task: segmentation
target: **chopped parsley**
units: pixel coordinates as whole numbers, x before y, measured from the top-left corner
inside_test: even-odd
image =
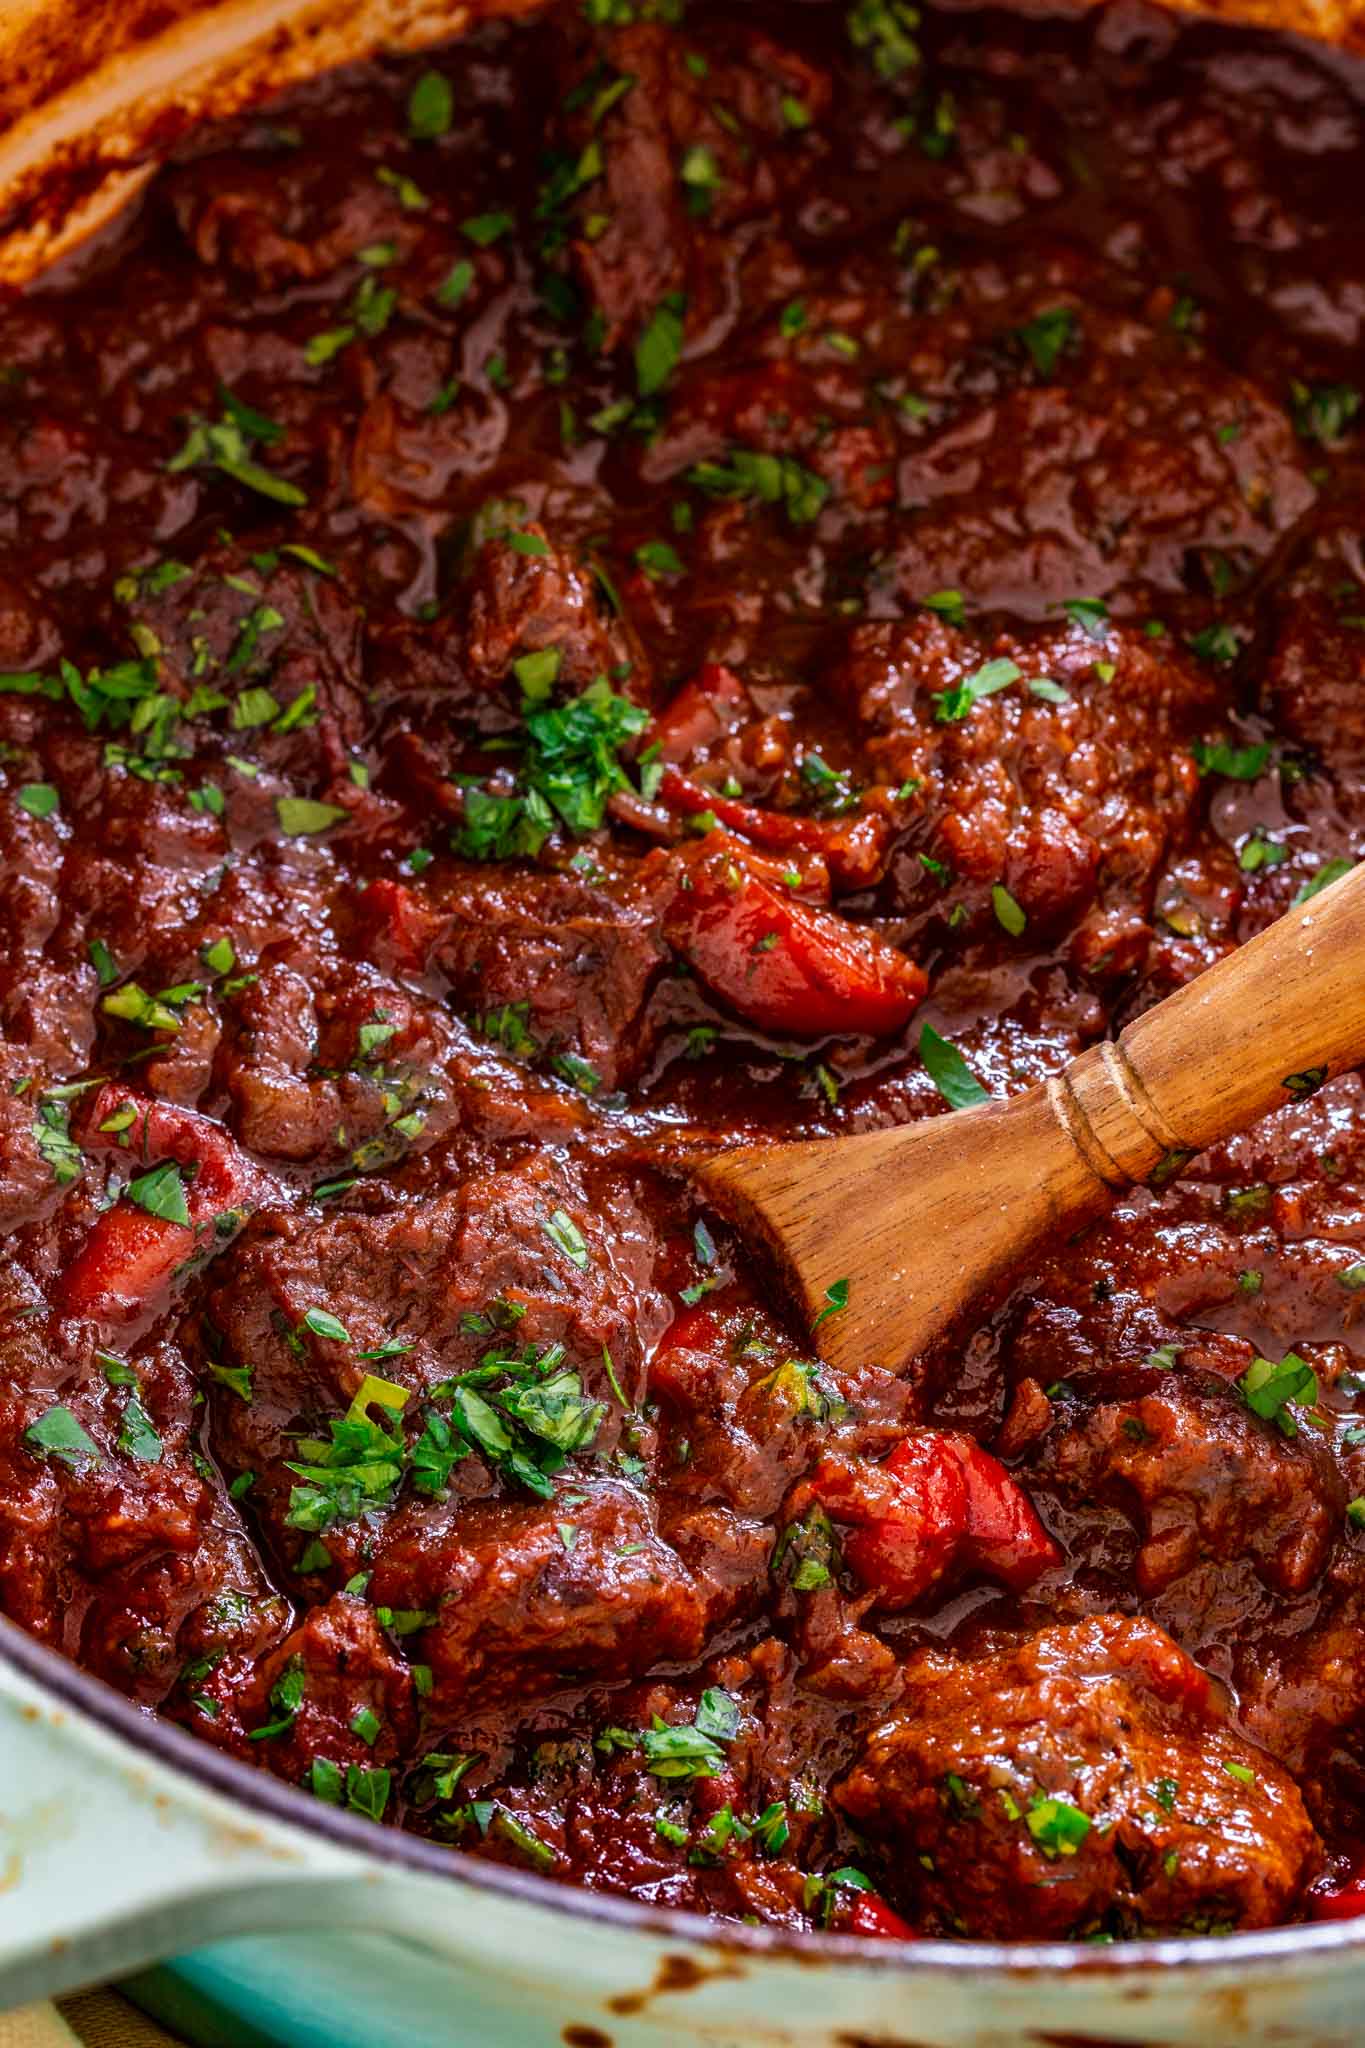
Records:
[[[848,1307],[850,1284],[849,1278],[842,1278],[832,1283],[825,1291],[825,1305],[815,1318],[812,1328],[819,1328],[827,1319],[844,1311]]]
[[[1235,631],[1227,623],[1217,622],[1189,637],[1188,643],[1192,651],[1200,658],[1222,664],[1226,664],[1235,660],[1240,652],[1241,644]]]
[[[1059,306],[1041,312],[1032,320],[1014,331],[1015,337],[1027,352],[1038,375],[1046,379],[1052,376],[1062,356],[1080,337],[1075,314],[1070,307]]]
[[[78,1469],[88,1460],[99,1460],[98,1448],[70,1409],[62,1403],[50,1408],[24,1431],[24,1441],[31,1450],[53,1458],[73,1469]]]
[[[222,408],[219,420],[212,422],[193,416],[185,442],[166,465],[171,473],[198,467],[211,467],[260,495],[287,506],[301,506],[307,503],[306,493],[253,458],[253,446],[275,446],[284,436],[284,429],[237,398],[226,386],[219,385],[219,396]]]
[[[181,1168],[173,1162],[167,1161],[159,1164],[129,1182],[125,1191],[128,1199],[151,1215],[178,1225],[188,1226],[191,1219],[186,1199],[185,1182]]]
[[[712,496],[783,506],[792,524],[808,524],[816,518],[830,495],[829,483],[791,457],[770,455],[744,448],[734,448],[725,464],[707,460],[696,464],[687,472],[687,481]]]
[[[811,1509],[803,1521],[788,1524],[783,1530],[773,1553],[771,1564],[774,1573],[786,1581],[797,1594],[810,1594],[832,1585],[840,1563],[839,1550],[832,1523],[823,1509],[817,1506]]]
[[[739,1730],[738,1705],[724,1692],[714,1688],[704,1693],[693,1724],[671,1727],[656,1715],[651,1728],[640,1734],[640,1745],[648,1771],[662,1781],[683,1780],[716,1776],[724,1767],[725,1759],[721,1744],[731,1742]]]
[[[933,696],[935,718],[938,723],[960,722],[967,717],[977,702],[1007,688],[1020,678],[1022,671],[1012,659],[1002,657],[987,662],[962,682]]]
[[[671,544],[657,539],[639,545],[634,552],[634,561],[652,581],[684,573],[684,565],[676,550]]]
[[[589,1255],[586,1243],[576,1223],[563,1209],[556,1209],[541,1225],[544,1233],[556,1249],[582,1270],[588,1270]]]
[[[1090,1832],[1092,1824],[1088,1816],[1065,1799],[1035,1794],[1024,1817],[1026,1827],[1039,1847],[1050,1857],[1076,1855]]]
[[[515,226],[515,216],[506,210],[496,210],[466,219],[461,224],[462,233],[481,248],[490,247],[509,233]]]
[[[1355,387],[1345,383],[1305,383],[1295,379],[1291,385],[1290,413],[1296,431],[1302,439],[1327,444],[1340,441],[1355,421],[1361,407],[1362,393]]]
[[[276,798],[276,811],[281,830],[289,837],[313,836],[326,831],[347,817],[346,808],[313,799],[294,796],[281,796]]]
[[[163,1442],[144,1406],[137,1390],[133,1388],[126,1396],[117,1441],[117,1448],[138,1462],[150,1464],[159,1463],[163,1453]]]
[[[992,885],[991,895],[994,912],[997,920],[1004,930],[1012,936],[1020,936],[1026,928],[1027,920],[1026,914],[1015,898],[1003,884]]]
[[[1191,752],[1201,775],[1218,775],[1232,780],[1254,781],[1264,772],[1271,754],[1269,743],[1257,743],[1238,748],[1225,741],[1211,742],[1195,741],[1191,747]]]
[[[1080,597],[1065,601],[1062,608],[1071,623],[1077,626],[1090,638],[1098,642],[1105,642],[1108,632],[1109,612],[1106,604],[1101,599]]]
[[[59,793],[54,785],[40,782],[21,785],[16,794],[16,801],[23,810],[36,819],[46,819],[59,809]]]
[[[40,1102],[31,1129],[39,1155],[49,1167],[56,1185],[65,1186],[79,1178],[83,1168],[83,1154],[69,1132],[70,1103],[45,1096]]]
[[[609,799],[631,785],[620,757],[622,751],[649,723],[646,710],[613,693],[601,677],[579,697],[560,705],[524,709],[525,751],[514,790],[494,792],[467,785],[464,791],[464,824],[455,839],[455,851],[471,859],[495,860],[538,852],[559,820],[577,837],[602,827]]]
[[[931,594],[920,601],[924,608],[934,612],[955,628],[965,627],[966,615],[965,599],[961,591],[953,588],[946,588]]]
[[[681,357],[684,338],[683,316],[686,304],[681,294],[673,293],[662,299],[641,333],[635,347],[635,362],[638,392],[643,399],[655,395],[667,384]]]
[[[920,20],[919,9],[909,0],[854,0],[847,13],[847,29],[854,46],[867,55],[880,78],[890,82],[920,63],[920,52],[916,34]]]
[[[1263,1419],[1273,1422],[1286,1437],[1292,1438],[1298,1434],[1298,1425],[1289,1404],[1295,1402],[1311,1407],[1320,1397],[1316,1373],[1299,1355],[1291,1351],[1279,1363],[1260,1357],[1255,1358],[1236,1384],[1250,1410]]]
[[[919,1049],[922,1061],[939,1093],[953,1110],[969,1107],[990,1099],[989,1093],[974,1076],[958,1048],[926,1023],[921,1030]]]
[[[369,1412],[373,1388],[391,1386],[368,1374],[344,1417],[330,1422],[328,1438],[299,1438],[296,1459],[286,1461],[287,1469],[304,1483],[292,1488],[285,1525],[317,1534],[337,1524],[357,1520],[369,1510],[386,1505],[397,1493],[408,1457],[400,1422],[376,1421]],[[388,1395],[373,1402],[387,1411],[407,1405],[408,1390],[393,1387]]]
[[[1319,893],[1351,871],[1354,862],[1341,857],[1333,857],[1322,864],[1315,875],[1300,888],[1293,899],[1293,907],[1297,907],[1309,901]]]
[[[449,132],[453,117],[453,92],[449,81],[439,72],[429,69],[418,78],[409,96],[407,107],[408,134],[416,141],[433,141]]]
[[[1251,833],[1241,847],[1238,857],[1238,865],[1243,873],[1256,873],[1263,869],[1280,865],[1289,859],[1289,849],[1280,842],[1273,841],[1258,830]]]

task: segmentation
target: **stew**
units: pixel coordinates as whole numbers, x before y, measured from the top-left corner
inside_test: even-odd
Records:
[[[137,1702],[329,1803],[549,1877],[732,1918],[889,1937],[1213,1933],[1365,1907],[1365,1120],[1359,1077],[1304,1076],[1299,1100],[1048,1256],[905,1371],[835,1374],[687,1174],[699,1149],[935,1116],[1031,1084],[1344,871],[1365,835],[1364,103],[1360,67],[1282,38],[1174,19],[1124,0],[1077,20],[858,1],[590,0],[326,80],[181,152],[99,244],[0,311],[0,1219],[0,1607]]]

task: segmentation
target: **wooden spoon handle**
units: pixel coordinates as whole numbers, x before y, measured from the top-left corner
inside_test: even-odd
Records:
[[[1093,1172],[1113,1189],[1174,1176],[1194,1153],[1249,1126],[1271,1110],[1315,1092],[1328,1078],[1365,1061],[1365,869],[1362,864],[1129,1025],[1117,1040],[1091,1046],[1047,1085],[1054,1111]]]
[[[901,1370],[971,1301],[1011,1273],[1040,1243],[1102,1214],[1118,1191],[1175,1177],[1192,1155],[1365,1060],[1365,866],[1360,866],[1131,1024],[1117,1041],[1094,1044],[1042,1086],[945,1115],[838,1139],[732,1151],[699,1164],[696,1174],[713,1199],[774,1254],[811,1323],[822,1355],[844,1369],[871,1362]]]

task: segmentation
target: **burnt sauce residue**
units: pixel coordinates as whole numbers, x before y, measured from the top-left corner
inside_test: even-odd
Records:
[[[1028,1087],[1344,871],[1365,828],[1365,265],[1361,75],[1308,47],[1119,4],[1077,22],[908,6],[591,0],[415,60],[342,73],[181,156],[81,265],[0,307],[0,1060],[0,1602],[5,1612],[134,1699],[328,1803],[551,1878],[794,1930],[1109,1938],[1254,1927],[1351,1908],[1365,1785],[1365,1408],[1354,1338],[1365,1296],[1365,1134],[1357,1076],[1316,1089],[1051,1256],[905,1372],[833,1373],[686,1177],[699,1147],[882,1126]]]

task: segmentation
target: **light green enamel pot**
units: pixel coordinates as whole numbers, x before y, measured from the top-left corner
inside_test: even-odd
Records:
[[[671,2048],[1003,2048],[1005,2044],[1292,2044],[1352,2048],[1365,2036],[1365,1923],[1340,1923],[1235,1937],[1106,1947],[864,1942],[717,1926],[475,1861],[335,1811],[154,1719],[8,1625],[0,1623],[0,2010],[197,1950],[179,1982],[237,2020],[236,2046],[283,2040],[303,2048]]]
[[[220,2048],[724,2048],[1102,2048],[1105,2043],[1214,2048],[1233,2042],[1352,2048],[1365,2039],[1365,1921],[1226,1938],[1099,1947],[865,1942],[717,1926],[460,1857],[322,1805],[153,1718],[0,1621],[0,2010],[180,1957],[172,1973],[140,1981],[143,1995],[202,2026]],[[154,166],[155,154],[205,112],[233,113],[270,90],[376,48],[429,43],[489,14],[529,11],[538,0],[0,0],[0,282],[21,282],[128,198]],[[1182,0],[1350,41],[1365,42],[1365,0]]]

